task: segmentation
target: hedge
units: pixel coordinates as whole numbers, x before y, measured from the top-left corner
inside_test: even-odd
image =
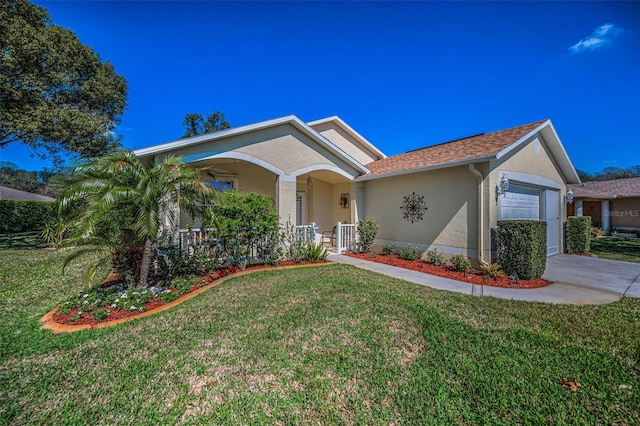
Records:
[[[507,274],[516,276],[520,279],[529,279],[542,277],[546,266],[547,244],[547,223],[543,221],[523,220],[504,220],[498,222],[498,227],[496,232],[497,246],[497,261]]]
[[[566,229],[566,241],[568,254],[584,254],[590,251],[591,216],[571,216],[567,218]]]
[[[37,201],[28,201],[0,200],[0,234],[39,231],[43,229],[48,221],[57,217],[57,203],[53,202]]]

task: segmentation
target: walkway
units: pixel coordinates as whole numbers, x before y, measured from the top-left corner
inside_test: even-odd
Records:
[[[333,262],[349,264],[357,267],[433,288],[466,294],[524,301],[530,301],[560,304],[564,303],[580,305],[613,303],[624,297],[640,298],[640,264],[579,256],[559,255],[548,258],[544,278],[553,283],[545,287],[536,289],[512,289],[470,284],[401,268],[342,255],[332,254],[327,259]]]

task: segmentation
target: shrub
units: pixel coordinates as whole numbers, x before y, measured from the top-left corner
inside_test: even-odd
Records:
[[[171,281],[171,287],[175,288],[178,294],[182,295],[190,292],[191,288],[195,283],[194,277],[189,277],[187,278],[176,278]]]
[[[566,229],[566,241],[568,253],[575,254],[581,254],[588,253],[590,249],[590,240],[591,218],[590,216],[571,216],[567,218]]]
[[[415,260],[418,258],[418,252],[417,247],[412,247],[409,245],[405,246],[401,250],[399,255],[401,259],[410,261]]]
[[[166,290],[157,294],[157,298],[163,302],[164,303],[168,303],[175,300],[179,297],[178,293],[170,290]]]
[[[289,260],[295,263],[299,263],[304,258],[305,252],[305,242],[299,238],[296,226],[289,221],[287,221],[281,234],[280,233],[280,238],[284,247],[283,257],[287,260]]]
[[[522,279],[538,278],[542,276],[546,266],[547,244],[547,223],[542,221],[526,220],[506,220],[499,221],[496,233],[497,249],[497,261],[508,275],[516,275]]]
[[[57,219],[57,203],[41,201],[28,201],[0,200],[0,234],[9,233],[16,233],[34,231],[40,231],[44,229],[47,222]]]
[[[465,272],[471,268],[471,262],[467,257],[460,255],[453,255],[450,261],[456,270],[461,272]]]
[[[215,235],[219,239],[226,254],[237,267],[242,270],[246,267],[255,248],[259,249],[266,242],[271,241],[274,247],[278,245],[278,241],[272,241],[279,236],[278,216],[271,198],[264,194],[248,193],[233,190],[224,193],[225,202],[214,208],[215,221],[206,225],[215,228]],[[258,255],[265,255],[264,250],[258,250]]]
[[[592,225],[590,232],[590,237],[593,238],[598,238],[603,236],[603,232],[601,228],[593,226]]]
[[[438,253],[436,248],[432,250],[426,252],[426,257],[429,262],[435,266],[440,266],[444,264],[445,262],[443,256],[439,253]]]
[[[357,226],[357,231],[359,242],[360,252],[369,252],[372,245],[379,231],[379,225],[375,220],[371,219],[366,219],[358,221]]]
[[[390,256],[394,253],[395,249],[395,245],[391,243],[386,245],[383,248],[383,254]]]
[[[308,243],[304,250],[304,259],[309,262],[316,263],[323,262],[328,255],[327,249],[323,247],[321,243]]]
[[[144,247],[123,245],[113,252],[112,263],[113,268],[128,287],[135,287],[139,277]]]
[[[110,315],[110,310],[108,310],[104,308],[101,308],[94,310],[91,315],[94,321],[100,321],[104,319]]]
[[[503,270],[500,264],[496,263],[486,263],[488,264],[482,265],[481,269],[483,276],[494,279],[503,278],[507,276],[507,275]]]

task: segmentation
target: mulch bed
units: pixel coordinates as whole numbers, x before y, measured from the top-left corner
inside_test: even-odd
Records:
[[[433,275],[473,284],[478,284],[496,287],[519,289],[531,289],[544,287],[550,284],[550,282],[541,278],[526,280],[514,280],[507,277],[496,279],[490,279],[483,278],[481,271],[470,273],[459,272],[453,269],[452,265],[435,266],[427,262],[420,259],[412,261],[402,259],[397,255],[392,255],[376,254],[374,258],[368,253],[344,253],[345,255],[358,258],[364,260],[390,265]]]
[[[101,320],[97,321],[93,318],[91,312],[85,312],[81,314],[81,317],[74,321],[68,321],[81,309],[73,309],[67,314],[63,314],[56,312],[52,317],[53,321],[60,324],[73,325],[87,325],[94,326],[98,324],[140,315],[142,312],[135,310],[121,310],[115,309],[108,305],[103,306],[110,311],[109,316]],[[168,303],[174,303],[200,288],[206,286],[223,277],[234,274],[240,270],[233,267],[229,267],[214,271],[208,274],[197,277],[196,284],[191,286],[190,291],[181,295],[177,300]],[[104,289],[121,283],[120,277],[112,270],[100,285]],[[166,304],[159,299],[155,298],[145,304],[145,312],[152,311]],[[283,261],[278,264],[279,267],[308,264],[308,262],[295,263],[288,261]],[[256,271],[262,269],[270,268],[260,264],[247,266],[246,270]]]

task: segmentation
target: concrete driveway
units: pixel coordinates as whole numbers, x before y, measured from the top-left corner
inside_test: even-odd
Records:
[[[401,268],[342,255],[332,254],[328,259],[335,262],[344,263],[433,288],[478,296],[489,296],[505,299],[562,304],[574,304],[579,305],[612,303],[624,297],[640,298],[640,263],[634,263],[563,254],[547,258],[547,265],[543,277],[553,283],[545,287],[536,289],[513,289],[469,284]]]
[[[581,289],[612,293],[620,297],[629,297],[640,298],[640,263],[635,263],[566,254],[561,254],[547,258],[547,265],[543,277],[555,284],[567,284]]]

